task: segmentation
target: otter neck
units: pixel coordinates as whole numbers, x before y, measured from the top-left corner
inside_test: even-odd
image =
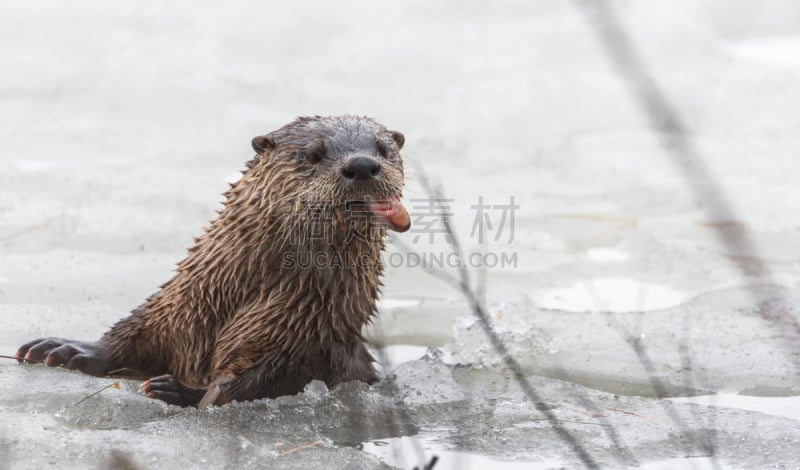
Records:
[[[208,315],[215,317],[227,316],[253,303],[280,303],[282,320],[299,326],[294,330],[310,333],[309,340],[345,342],[353,338],[360,338],[362,328],[375,312],[383,268],[380,257],[384,244],[385,229],[375,226],[369,219],[359,218],[355,220],[333,207],[322,207],[317,214],[306,212],[297,197],[287,197],[304,183],[302,176],[294,172],[279,172],[274,167],[265,172],[257,167],[250,170],[227,192],[224,207],[203,236],[199,238],[187,257],[178,267],[192,281],[193,297],[203,299]],[[308,328],[313,321],[315,328]]]

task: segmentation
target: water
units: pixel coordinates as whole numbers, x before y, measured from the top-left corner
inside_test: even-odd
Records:
[[[585,312],[589,311],[600,310],[620,312],[632,312],[664,309],[685,303],[690,296],[665,286],[655,284],[639,282],[635,279],[615,278],[601,278],[579,283],[567,288],[554,290],[543,294],[541,298],[536,300],[536,304],[543,308]]]
[[[505,470],[513,470],[520,469],[533,470],[559,468],[562,464],[557,460],[542,462],[531,462],[527,461],[517,462],[506,460],[500,460],[478,454],[474,454],[443,449],[435,444],[404,437],[363,443],[363,451],[378,456],[381,460],[393,466],[401,468],[423,467],[435,455],[438,459],[434,468],[451,470],[466,469],[501,468]]]

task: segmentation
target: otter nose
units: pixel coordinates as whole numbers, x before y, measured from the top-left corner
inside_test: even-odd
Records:
[[[356,156],[349,159],[341,171],[342,175],[346,178],[352,180],[367,180],[375,178],[381,173],[381,164],[375,159],[368,156]]]

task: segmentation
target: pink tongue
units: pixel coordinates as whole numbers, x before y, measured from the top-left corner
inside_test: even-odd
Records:
[[[386,222],[390,229],[399,232],[404,232],[408,230],[411,224],[409,214],[398,198],[394,197],[387,201],[370,201],[368,205],[370,212],[378,218]]]

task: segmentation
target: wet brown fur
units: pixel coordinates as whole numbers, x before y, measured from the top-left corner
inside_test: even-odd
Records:
[[[263,150],[225,194],[224,207],[177,267],[175,276],[130,315],[112,327],[97,344],[105,365],[102,375],[124,367],[153,375],[172,374],[183,386],[202,389],[222,377],[232,378],[225,391],[230,399],[250,399],[298,392],[311,379],[322,379],[330,386],[351,379],[373,382],[378,378],[360,332],[375,313],[383,269],[380,259],[386,228],[368,217],[357,217],[346,207],[346,200],[400,196],[404,178],[399,151],[404,139],[371,119],[347,116],[301,118],[270,134],[254,139],[254,146]],[[341,163],[353,153],[371,154],[381,162],[382,179],[368,185],[346,185],[340,180]],[[288,262],[315,253],[324,253],[328,259],[348,260],[326,266],[309,266]],[[308,237],[308,233],[328,233],[328,238]]]

